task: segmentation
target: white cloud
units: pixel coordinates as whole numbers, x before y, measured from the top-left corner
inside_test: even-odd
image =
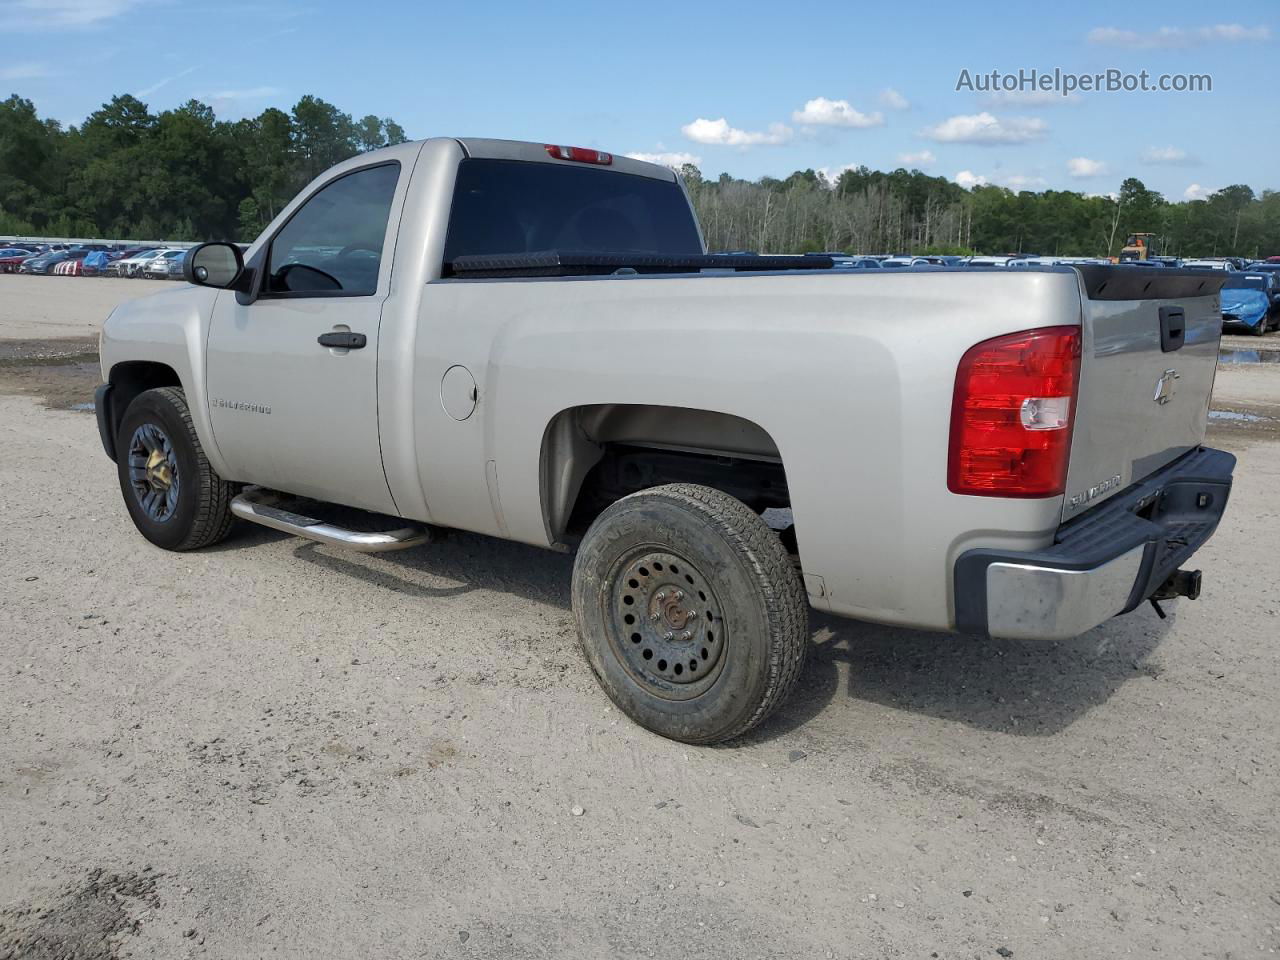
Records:
[[[801,110],[794,111],[792,115],[793,123],[813,126],[839,126],[857,128],[863,128],[883,125],[884,121],[883,115],[878,112],[865,114],[855,108],[846,100],[833,100],[823,97],[817,97],[806,102]]]
[[[993,178],[967,170],[961,170],[951,179],[963,188],[968,189],[978,186],[1000,185],[1014,191],[1031,190],[1047,186],[1045,178],[1037,175],[1009,174]]]
[[[1204,187],[1197,183],[1192,183],[1184,190],[1183,195],[1184,199],[1189,200],[1198,200],[1205,199],[1212,194],[1216,192],[1216,188]]]
[[[1085,157],[1075,157],[1068,160],[1067,165],[1070,176],[1074,178],[1087,178],[1105,175],[1108,171],[1105,163]]]
[[[699,118],[681,128],[683,134],[690,140],[701,144],[734,146],[775,145],[784,143],[791,139],[793,132],[790,128],[780,124],[772,124],[767,132],[742,130],[730,126],[725,117],[714,120]]]
[[[678,169],[687,164],[691,164],[695,166],[701,166],[702,157],[685,152],[635,152],[624,155],[630,158]]]
[[[1043,119],[1032,117],[1008,117],[1001,119],[985,111],[978,114],[953,116],[939,124],[921,131],[921,135],[939,142],[950,142],[980,144],[1011,144],[1027,142],[1044,136],[1048,128]]]
[[[143,98],[152,95],[170,83],[194,72],[197,68],[193,66],[171,76],[163,78],[150,85],[135,92],[136,97]]]
[[[1267,41],[1271,36],[1270,28],[1266,26],[1246,27],[1239,24],[1219,24],[1192,28],[1162,27],[1154,31],[1141,31],[1123,30],[1112,27],[1102,27],[1091,30],[1088,35],[1088,42],[1098,45],[1115,46],[1136,49],[1150,49],[1155,48],[1172,49],[1185,48],[1213,42]]]
[[[936,162],[936,155],[931,151],[926,149],[917,153],[903,153],[898,155],[898,162],[904,166],[915,168],[923,168],[932,165]]]
[[[269,86],[260,86],[252,88],[224,90],[205,95],[205,98],[212,100],[244,100],[265,99],[280,96],[283,92],[280,88]]]
[[[1090,198],[1105,198],[1115,202],[1119,202],[1119,193],[1114,191],[1110,192],[1100,193],[1084,193],[1085,197]]]
[[[841,166],[835,169],[828,167],[820,167],[815,170],[816,174],[823,180],[828,188],[834,188],[837,184],[842,174],[846,171],[857,168],[859,165],[855,163],[849,163]]]
[[[141,0],[8,0],[0,17],[0,31],[51,31],[72,28],[90,27],[123,15],[141,5]]]
[[[1150,165],[1179,166],[1195,166],[1200,162],[1184,150],[1173,146],[1151,147],[1144,151],[1140,158],[1142,163]]]
[[[20,80],[45,78],[53,76],[52,70],[44,64],[32,62],[19,62],[0,69],[0,80]]]
[[[1074,92],[1064,95],[1058,92],[1041,90],[1014,90],[1012,91],[997,91],[986,94],[981,99],[982,103],[989,106],[1011,108],[1049,106],[1078,103],[1082,98]]]
[[[897,110],[905,110],[910,108],[910,102],[899,92],[892,88],[885,88],[879,95],[879,100],[881,104],[889,108]]]

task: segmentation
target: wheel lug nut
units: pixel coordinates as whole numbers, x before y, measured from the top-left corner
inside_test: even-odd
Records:
[[[664,640],[668,641],[672,641],[674,639],[674,635],[671,631],[664,634]]]
[[[685,631],[682,635],[682,640],[687,641],[692,640],[692,633],[689,631]]]
[[[666,596],[664,592],[659,592],[656,596],[656,601],[661,602],[665,600]]]
[[[649,619],[652,621],[657,621],[660,616],[658,612],[654,612],[649,615]]]
[[[684,595],[683,591],[678,591],[674,594],[674,598],[676,601],[680,601],[684,599]]]

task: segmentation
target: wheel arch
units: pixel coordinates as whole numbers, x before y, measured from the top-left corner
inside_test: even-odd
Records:
[[[170,364],[154,361],[120,361],[110,368],[105,386],[110,389],[99,388],[95,401],[100,410],[99,423],[103,433],[103,442],[111,459],[115,459],[115,439],[125,412],[136,397],[147,390],[167,386],[184,387],[177,372]]]
[[[668,455],[702,459],[704,472],[698,482],[717,487],[716,476],[722,476],[726,490],[736,486],[731,481],[735,463],[744,461],[782,469],[782,456],[773,437],[759,424],[736,415],[705,409],[654,404],[605,404],[580,405],[563,409],[550,419],[543,433],[539,461],[541,500],[544,522],[551,541],[561,543],[583,495],[584,483],[612,449],[651,450],[655,457]],[[657,485],[668,480],[658,480],[643,486]]]

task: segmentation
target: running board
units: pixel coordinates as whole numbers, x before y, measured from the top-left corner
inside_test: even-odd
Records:
[[[359,552],[382,552],[409,548],[428,543],[432,538],[428,527],[412,525],[386,532],[365,532],[352,530],[292,512],[276,505],[283,500],[280,494],[258,487],[249,487],[231,501],[231,511],[236,517],[290,534],[327,544],[337,545]]]

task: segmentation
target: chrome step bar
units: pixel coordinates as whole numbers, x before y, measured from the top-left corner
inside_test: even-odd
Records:
[[[410,548],[430,542],[432,538],[429,527],[413,524],[387,532],[369,532],[355,531],[286,510],[278,506],[285,498],[275,492],[259,487],[248,487],[231,501],[231,511],[236,517],[280,531],[319,542],[343,547],[359,552],[381,552]]]

